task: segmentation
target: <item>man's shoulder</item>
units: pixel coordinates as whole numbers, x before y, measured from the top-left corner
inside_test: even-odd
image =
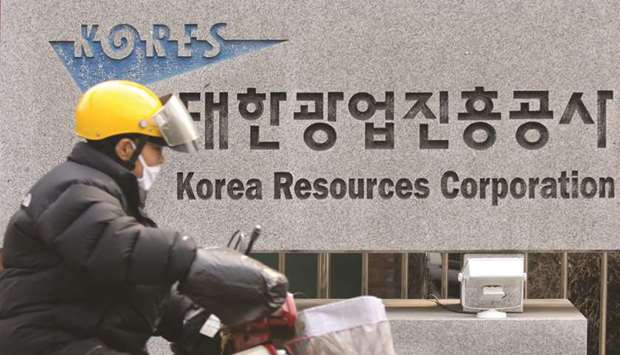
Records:
[[[95,189],[105,195],[110,195],[114,197],[122,203],[124,198],[122,190],[113,178],[98,170],[88,166],[71,161],[66,161],[55,167],[35,183],[24,200],[27,201],[29,206],[22,206],[28,208],[31,215],[36,216],[41,213],[61,195],[70,188],[74,188],[78,185]]]

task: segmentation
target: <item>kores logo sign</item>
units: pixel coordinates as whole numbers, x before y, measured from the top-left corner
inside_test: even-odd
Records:
[[[96,24],[82,24],[79,39],[70,41],[50,41],[52,47],[82,91],[102,81],[113,79],[126,79],[146,84],[161,80],[244,54],[256,51],[286,41],[269,39],[255,40],[224,39],[218,32],[227,24],[218,23],[205,30],[194,24],[186,24],[175,30],[164,24],[155,24],[143,34],[130,24],[121,24],[105,29]]]

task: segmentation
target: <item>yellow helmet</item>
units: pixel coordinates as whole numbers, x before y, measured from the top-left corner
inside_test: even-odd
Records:
[[[153,137],[163,137],[153,119],[154,114],[163,107],[159,97],[149,89],[139,84],[130,81],[114,80],[100,83],[87,90],[78,101],[75,114],[75,133],[80,137],[90,140],[101,140],[115,135],[135,133]]]
[[[151,137],[160,138],[171,148],[182,151],[196,151],[196,142],[198,135],[193,123],[191,116],[182,102],[176,95],[169,95],[161,99],[149,89],[139,84],[130,81],[120,80],[112,80],[100,83],[90,88],[81,96],[76,107],[75,118],[75,132],[77,136],[90,140],[101,140],[113,136],[123,134],[139,134]]]

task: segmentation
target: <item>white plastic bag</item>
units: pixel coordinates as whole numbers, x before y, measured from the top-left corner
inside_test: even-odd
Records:
[[[296,327],[298,338],[287,344],[287,348],[290,353],[298,355],[395,355],[390,326],[382,301],[375,297],[363,296],[312,308],[299,313]]]

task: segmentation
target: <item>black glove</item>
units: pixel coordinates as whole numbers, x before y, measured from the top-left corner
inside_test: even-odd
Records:
[[[196,255],[186,279],[179,284],[179,291],[190,298],[209,313],[216,314],[225,325],[231,327],[255,320],[268,315],[279,309],[285,301],[288,288],[288,281],[284,275],[247,256],[233,250],[224,248],[220,249],[198,249]]]
[[[171,349],[175,355],[209,355],[221,353],[221,340],[219,332],[213,337],[209,337],[200,333],[200,330],[207,319],[209,315],[205,310],[195,304],[187,297],[179,293],[175,284],[171,289],[170,293],[161,306],[161,317],[156,331],[154,335],[162,336],[171,342]]]
[[[183,325],[183,330],[181,335],[177,341],[170,344],[172,352],[176,355],[206,355],[221,354],[221,338],[219,332],[212,338],[200,333],[202,327],[210,315],[204,310],[204,309],[200,309],[186,315],[190,318],[185,319]]]

